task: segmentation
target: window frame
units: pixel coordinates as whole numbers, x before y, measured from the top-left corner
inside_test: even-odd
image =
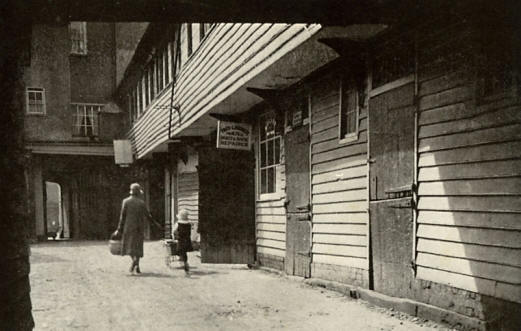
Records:
[[[338,112],[339,133],[338,135],[340,144],[352,142],[357,141],[359,137],[360,106],[359,87],[353,82],[349,82],[345,76],[341,76],[339,84],[339,114]],[[355,97],[356,106],[354,111],[348,111],[344,108],[346,93],[350,92],[351,90]],[[353,112],[355,113],[355,129],[352,133],[347,131],[347,114]]]
[[[81,21],[83,22],[70,22],[69,25],[69,39],[71,43],[70,52],[71,56],[72,55],[84,56],[88,54],[88,49],[87,26],[87,22]],[[72,24],[78,24],[79,28],[78,30],[79,32],[79,37],[78,42],[80,46],[79,50],[75,49],[73,39],[73,32],[71,31],[77,30],[72,27]],[[84,47],[85,48],[81,49],[81,45],[83,43]]]
[[[100,114],[104,106],[103,104],[85,103],[70,103],[71,108],[74,107],[73,120],[73,129],[72,136],[76,138],[98,138],[100,135]],[[81,115],[81,118],[91,118],[91,122],[90,126],[81,124],[82,125],[77,125],[79,116]],[[89,127],[92,129],[92,133],[90,136],[86,131],[83,135],[82,131],[83,126],[87,131]],[[91,113],[87,114],[87,107],[93,107],[90,109]],[[79,114],[80,107],[83,107],[83,114]]]
[[[42,116],[46,115],[46,106],[45,89],[40,87],[27,87],[26,90],[26,114],[29,115]],[[35,112],[29,110],[31,110],[31,106],[30,99],[29,97],[30,93],[39,93],[41,96],[41,101],[42,111],[40,112]]]
[[[193,53],[193,36],[192,34],[193,32],[191,23],[187,23],[189,24],[186,24],[186,34],[187,40],[186,38],[187,52],[187,59],[190,58]]]
[[[149,96],[149,104],[147,105],[151,105],[154,101],[156,94],[156,62],[157,61],[153,60],[149,63],[148,67],[147,72],[149,84],[148,90]]]
[[[205,23],[199,23],[199,28],[200,40],[201,42],[204,38],[206,34],[206,27]]]
[[[277,122],[275,125],[275,134],[271,137],[262,139],[262,129],[261,124],[264,118],[274,117],[275,121],[282,119],[277,119],[277,114],[273,111],[269,111],[259,116],[258,125],[258,147],[257,156],[258,160],[257,175],[256,173],[257,181],[256,179],[258,190],[258,200],[267,200],[280,199],[282,191],[280,189],[278,174],[278,170],[282,163],[282,141],[284,126],[284,119],[282,121],[281,132],[277,132]],[[263,171],[268,171],[269,168],[273,168],[274,173],[273,188],[271,193],[269,189],[264,194],[262,191],[262,175]],[[278,160],[276,160],[276,149],[274,144],[273,147],[273,163],[268,165],[269,159],[267,154],[266,156],[266,165],[262,166],[262,159],[263,144],[266,144],[265,152],[269,151],[268,144],[272,142],[279,144],[278,153]],[[266,178],[268,178],[267,172],[266,173]]]

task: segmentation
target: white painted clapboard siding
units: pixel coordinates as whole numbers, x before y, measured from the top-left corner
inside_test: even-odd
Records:
[[[429,280],[512,301],[521,302],[521,106],[511,97],[480,105],[474,101],[474,86],[472,70],[463,63],[465,56],[451,56],[451,52],[461,51],[454,44],[468,45],[472,43],[460,42],[469,36],[468,29],[449,27],[436,42],[426,37],[426,43],[420,47],[419,117],[418,194],[417,261],[419,278]],[[440,61],[444,56],[429,56],[437,52],[446,54],[447,62]],[[453,45],[450,51],[444,50],[439,44]]]
[[[189,211],[189,220],[192,225],[192,233],[191,231],[192,240],[197,241],[199,237],[197,232],[198,222],[199,214],[198,216],[199,208],[199,189],[198,172],[189,172],[187,173],[180,173],[178,176],[178,184],[177,188],[178,200],[178,210],[185,209]]]
[[[313,262],[353,267],[368,270],[368,259],[367,236],[368,227],[367,174],[367,110],[363,109],[360,114],[359,125],[360,131],[358,140],[350,144],[340,144],[339,139],[339,80],[329,77],[316,85],[311,97],[312,103],[311,150],[312,168],[313,242],[312,250]]]
[[[307,27],[303,24],[240,24],[222,23],[213,28],[207,39],[188,61],[184,64],[175,87],[176,91],[175,102],[181,106],[182,117],[179,122],[178,112],[174,112],[172,120],[174,135],[180,132],[251,79],[257,75],[283,56],[309,38],[320,29],[320,25],[313,24]],[[169,87],[149,106],[149,110],[139,119],[130,132],[130,136],[138,158],[143,156],[168,139],[168,133],[170,94]]]

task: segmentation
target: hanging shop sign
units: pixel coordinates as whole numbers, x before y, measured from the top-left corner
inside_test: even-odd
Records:
[[[130,140],[114,140],[113,144],[114,146],[114,151],[115,163],[123,167],[126,167],[133,163],[133,157],[131,144]]]
[[[242,123],[222,121],[218,121],[217,136],[217,148],[228,149],[246,150],[250,150],[251,142],[251,136],[252,130],[251,125],[246,124]]]

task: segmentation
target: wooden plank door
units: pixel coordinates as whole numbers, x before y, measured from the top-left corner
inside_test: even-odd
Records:
[[[410,295],[413,276],[411,261],[413,246],[412,190],[414,165],[414,84],[411,82],[378,95],[370,99],[370,126],[369,130],[370,140],[370,218],[373,280],[374,290],[393,296],[406,297]]]
[[[255,225],[254,162],[253,152],[219,149],[212,146],[207,146],[199,148],[199,230],[201,237],[201,262],[206,263],[227,263],[246,264],[254,262],[255,244]]]
[[[286,213],[287,217],[286,232],[286,247],[285,272],[290,275],[294,275],[304,277],[310,277],[311,249],[310,195],[310,175],[309,152],[309,125],[305,125],[297,128],[285,135],[284,139],[286,175]]]

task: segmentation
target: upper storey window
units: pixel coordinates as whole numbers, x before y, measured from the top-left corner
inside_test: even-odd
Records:
[[[26,91],[26,108],[27,114],[38,115],[44,115],[46,112],[45,96],[45,92],[43,88],[35,88],[29,87]]]
[[[87,54],[87,22],[71,22],[69,26],[70,37],[71,41],[71,54],[83,55]]]
[[[339,120],[340,138],[342,140],[346,139],[350,141],[358,139],[359,103],[359,92],[354,82],[344,77],[340,82],[340,116]]]
[[[71,108],[73,113],[73,136],[78,137],[97,137],[99,134],[99,114],[104,106],[96,104],[71,104]]]
[[[187,36],[186,37],[187,47],[187,51],[188,57],[190,57],[193,51],[193,45],[192,41],[193,37],[192,32],[192,24],[187,24],[186,27]]]

